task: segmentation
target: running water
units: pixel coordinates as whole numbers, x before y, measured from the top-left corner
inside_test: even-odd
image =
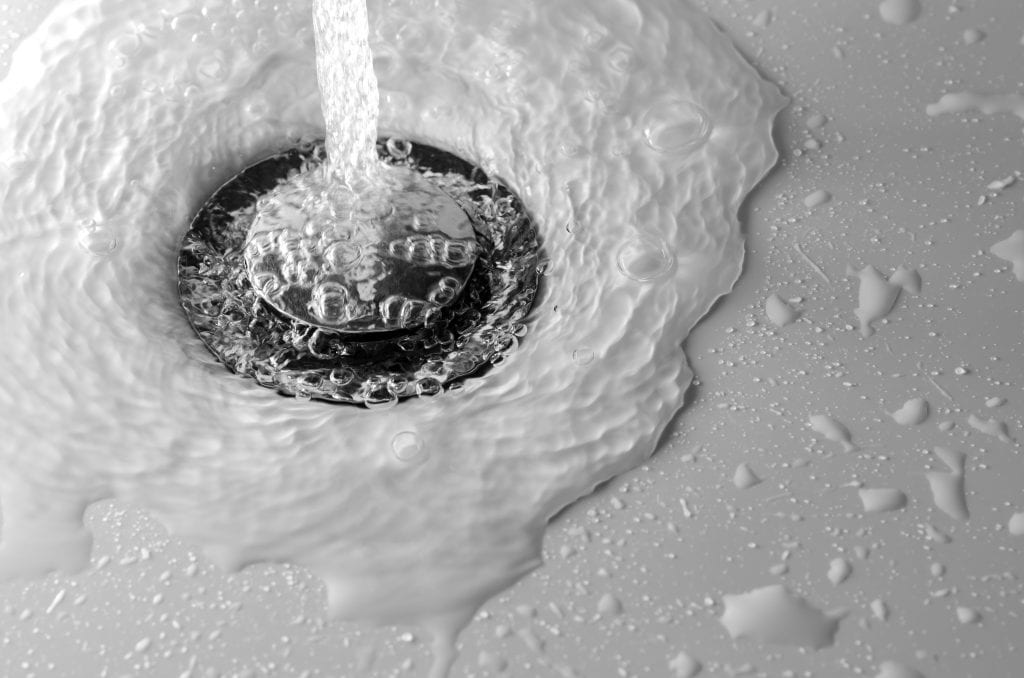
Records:
[[[376,151],[379,93],[369,41],[369,24],[366,0],[313,0],[313,20],[316,55],[316,70],[321,96],[321,103],[326,129],[326,148],[330,179],[348,186],[355,186],[366,177],[374,177],[381,164]]]
[[[379,412],[285,399],[215,363],[184,317],[177,294],[175,256],[196,209],[227,179],[249,164],[328,132],[320,105],[310,4],[119,0],[67,0],[12,55],[10,75],[0,85],[0,237],[11,265],[0,268],[0,303],[6,316],[0,359],[0,455],[3,516],[0,575],[33,577],[53,569],[76,570],[87,566],[91,538],[81,519],[89,503],[108,496],[139,506],[229,570],[264,560],[304,565],[326,581],[329,612],[340,617],[427,625],[436,635],[434,676],[443,676],[454,657],[454,638],[481,603],[539,565],[544,526],[552,515],[599,484],[645,460],[680,405],[692,375],[681,347],[690,329],[739,276],[744,249],[736,216],[742,199],[776,161],[770,126],[784,99],[763,81],[705,16],[680,0],[441,3],[426,10],[414,0],[374,4],[369,33],[381,86],[380,130],[451,150],[509,183],[531,211],[548,254],[541,293],[507,360],[458,388]],[[368,161],[366,145],[329,137],[329,143]]]

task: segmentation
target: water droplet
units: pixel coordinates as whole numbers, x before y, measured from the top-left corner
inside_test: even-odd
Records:
[[[227,74],[227,66],[222,58],[217,55],[211,55],[200,60],[196,66],[196,75],[201,79],[212,82],[222,80]]]
[[[652,281],[666,274],[672,269],[674,260],[666,244],[658,237],[651,235],[644,235],[625,243],[618,252],[617,261],[619,270],[628,277],[634,280],[642,282]]]
[[[416,433],[409,431],[402,431],[394,436],[392,440],[392,449],[395,457],[400,461],[407,462],[420,461],[424,459],[426,455],[423,442]]]
[[[133,33],[126,33],[114,39],[111,43],[110,48],[116,54],[124,56],[130,56],[136,53],[141,48],[141,40],[139,36]]]
[[[367,396],[364,401],[364,405],[371,410],[387,410],[397,405],[399,401],[398,395],[388,392],[384,394],[376,392]]]
[[[252,276],[252,282],[253,286],[260,295],[266,298],[274,298],[281,290],[282,286],[281,281],[274,273],[268,272],[262,272]]]
[[[905,25],[915,20],[920,14],[922,9],[920,0],[882,0],[878,8],[879,14],[883,21],[895,25]]]
[[[612,70],[621,73],[627,73],[633,70],[633,53],[631,49],[625,45],[620,44],[609,50],[606,57],[608,65]]]
[[[444,240],[441,262],[445,266],[453,268],[457,268],[468,265],[473,262],[475,256],[477,247],[472,241],[458,241]]]
[[[412,143],[406,140],[395,138],[389,138],[386,143],[386,148],[388,152],[393,158],[401,160],[407,158],[410,154],[412,150]]]
[[[361,249],[358,244],[342,241],[330,245],[326,248],[324,256],[326,264],[333,270],[337,270],[344,269],[357,263],[362,255]]]
[[[583,347],[585,348],[578,348],[572,352],[572,361],[578,365],[583,366],[591,364],[595,358],[595,353],[592,349]]]
[[[387,382],[387,388],[389,392],[399,397],[405,395],[409,385],[409,380],[403,376],[397,375],[389,378]]]
[[[428,398],[440,395],[443,391],[443,385],[439,380],[432,377],[425,377],[418,380],[415,385],[416,394],[421,397],[426,397]]]
[[[349,368],[343,367],[333,369],[329,375],[330,382],[338,386],[343,386],[352,382],[355,377],[354,371]]]
[[[380,316],[386,325],[390,326],[394,326],[398,324],[402,313],[402,308],[406,299],[400,295],[391,295],[380,302],[379,307]]]
[[[421,266],[430,265],[436,261],[435,250],[441,250],[443,239],[436,237],[418,237],[410,236],[407,240],[408,253],[407,260],[411,263]]]
[[[319,284],[314,290],[310,304],[310,311],[319,321],[332,325],[336,325],[348,319],[349,315],[349,295],[347,290],[341,283],[330,281]]]
[[[188,34],[194,33],[198,31],[202,23],[203,19],[199,14],[191,12],[185,12],[172,18],[170,22],[170,29]]]
[[[428,300],[433,303],[439,305],[444,305],[449,303],[457,296],[459,289],[459,281],[450,277],[442,277],[434,286],[429,293]]]
[[[107,256],[113,253],[118,247],[118,241],[115,235],[109,230],[103,227],[94,225],[89,225],[79,234],[78,243],[82,249],[91,254],[97,256]],[[93,224],[90,219],[88,223]]]
[[[660,102],[651,107],[643,117],[643,133],[648,145],[655,150],[664,153],[683,153],[692,151],[701,146],[710,136],[712,126],[706,112],[693,102],[677,99]]]

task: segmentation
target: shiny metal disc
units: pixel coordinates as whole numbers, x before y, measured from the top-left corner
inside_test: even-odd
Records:
[[[310,169],[283,183],[261,201],[249,232],[244,256],[250,281],[258,295],[284,315],[326,330],[353,334],[411,329],[433,323],[439,311],[457,298],[470,276],[479,250],[470,217],[452,198],[413,169],[381,164],[380,179],[369,192],[358,194],[323,179],[322,166]]]

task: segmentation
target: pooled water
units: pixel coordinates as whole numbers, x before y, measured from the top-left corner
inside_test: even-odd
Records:
[[[679,0],[632,2],[454,2],[430,7],[408,0],[371,4],[369,37],[381,91],[378,131],[449,149],[500,177],[518,192],[540,228],[548,254],[542,290],[517,351],[482,377],[434,398],[411,400],[383,412],[284,399],[216,363],[190,328],[178,303],[175,258],[188,222],[216,187],[250,163],[324,134],[309,2],[250,4],[125,0],[69,0],[13,53],[10,74],[0,85],[0,237],[11,263],[0,270],[0,301],[5,311],[0,398],[3,527],[0,572],[7,577],[84,568],[92,541],[81,520],[87,504],[111,495],[149,511],[173,533],[204,547],[209,557],[230,570],[259,560],[304,564],[325,580],[331,614],[348,618],[422,623],[435,633],[436,676],[452,661],[454,637],[482,601],[539,565],[542,531],[550,516],[601,482],[645,460],[678,407],[692,376],[680,343],[717,298],[728,292],[739,273],[744,249],[736,215],[742,198],[776,161],[770,126],[783,101],[776,88],[762,81],[706,17]]]
[[[841,620],[842,614],[827,613],[815,607],[804,598],[792,592],[782,585],[776,584],[739,594],[723,596],[724,611],[719,621],[733,638],[750,638],[759,642],[819,649],[832,645]]]
[[[917,397],[906,401],[899,409],[892,412],[890,416],[896,423],[906,426],[914,426],[922,424],[928,417],[930,412],[930,406],[927,400],[921,397]]]

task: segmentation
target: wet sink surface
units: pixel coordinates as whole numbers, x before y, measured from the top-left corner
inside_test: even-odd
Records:
[[[883,662],[898,662],[930,678],[1008,676],[1022,661],[1023,537],[1010,534],[1011,515],[1024,510],[1024,474],[1018,446],[1022,428],[1022,283],[990,248],[1024,226],[1022,181],[997,185],[1021,169],[1021,120],[1010,113],[926,115],[925,108],[948,92],[1020,93],[1021,15],[1014,2],[932,3],[906,27],[884,23],[871,2],[723,1],[697,3],[724,27],[755,65],[794,99],[777,124],[781,163],[747,202],[742,218],[748,240],[745,271],[736,288],[697,328],[686,347],[700,382],[653,460],[564,511],[547,534],[544,568],[489,603],[465,633],[455,676],[687,676],[688,658],[703,664],[703,675],[914,675],[883,672]],[[0,674],[14,676],[140,675],[421,676],[428,663],[429,640],[410,630],[325,622],[320,582],[299,568],[260,565],[228,577],[135,510],[108,503],[89,510],[97,544],[93,571],[0,589],[0,616],[5,617]],[[720,621],[728,596],[782,583],[822,612],[844,612],[833,645],[814,651],[732,637]],[[870,337],[861,336],[856,313],[860,280],[847,272],[868,265],[889,277],[899,265],[919,271],[923,284],[917,296],[904,290]],[[936,502],[930,473],[957,475],[935,448],[964,452],[967,520],[951,515]],[[862,489],[893,489],[905,493],[906,507],[872,513]],[[852,450],[810,427],[812,415],[829,415],[849,432]],[[901,425],[890,416],[915,397],[929,402],[928,417],[919,425]],[[773,293],[800,314],[794,322],[777,328],[766,314],[766,301]],[[27,11],[11,16],[22,35],[37,17]],[[818,190],[829,193],[828,201],[805,200]]]

